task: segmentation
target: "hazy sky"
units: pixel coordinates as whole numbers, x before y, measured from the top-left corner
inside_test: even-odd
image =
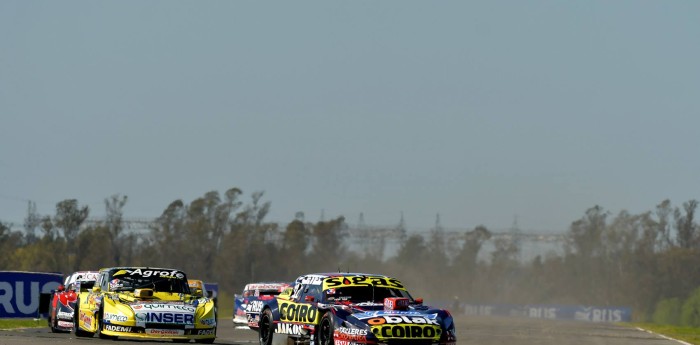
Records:
[[[510,228],[516,215],[521,230],[564,231],[591,206],[599,205],[615,214],[623,209],[635,213],[651,210],[667,197],[676,206],[700,196],[700,134],[700,1],[281,1],[4,1],[0,1],[0,220],[21,227],[29,199],[36,202],[39,213],[53,215],[58,201],[75,198],[95,216],[104,216],[104,199],[114,194],[128,195],[125,217],[157,217],[175,199],[189,203],[208,192],[240,187],[247,202],[254,191],[263,191],[273,207],[267,220],[288,222],[301,210],[310,221],[344,215],[349,223],[357,223],[360,212],[369,225],[397,224],[402,211],[408,228],[431,228],[439,212],[443,227],[468,229],[480,224],[496,230]]]

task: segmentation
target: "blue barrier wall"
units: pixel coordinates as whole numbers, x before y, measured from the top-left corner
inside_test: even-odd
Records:
[[[575,306],[561,305],[506,305],[496,304],[492,305],[486,304],[461,304],[461,310],[451,312],[462,314],[475,316],[479,315],[484,316],[513,316],[546,319],[562,319],[595,322],[627,322],[631,321],[631,309],[626,307]]]
[[[49,294],[59,286],[62,282],[62,274],[56,273],[23,272],[15,271],[0,271],[0,318],[22,318],[35,317],[39,316],[39,310],[41,294]]]
[[[212,299],[218,297],[219,284],[217,283],[211,283],[205,282],[204,284],[207,291],[211,291],[213,293],[212,295]]]

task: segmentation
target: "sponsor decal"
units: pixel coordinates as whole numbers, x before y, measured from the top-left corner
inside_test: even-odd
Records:
[[[367,320],[367,323],[371,325],[394,324],[399,324],[403,323],[408,324],[426,324],[439,325],[436,319],[429,319],[425,317],[421,316],[403,316],[405,315],[397,316],[390,316],[386,315],[380,317],[372,318]]]
[[[391,288],[404,289],[404,285],[399,280],[382,276],[339,276],[335,277],[326,278],[323,285],[323,291],[332,288],[347,286],[374,286]]]
[[[184,279],[185,275],[183,272],[175,270],[143,270],[139,268],[139,269],[132,270],[126,269],[118,271],[113,274],[114,277],[125,275],[134,276],[141,276],[147,278],[153,276],[159,276],[165,278],[171,278]]]
[[[182,324],[194,324],[194,315],[192,314],[173,313],[167,312],[146,312],[142,313],[136,313],[135,317],[138,321],[143,322],[163,323]]]
[[[348,328],[344,327],[340,327],[334,331],[334,338],[336,341],[336,345],[338,340],[366,342],[367,338],[365,337],[368,335],[368,331],[364,329]]]
[[[59,327],[66,328],[71,328],[73,327],[73,323],[69,321],[58,321],[57,324]]]
[[[103,319],[106,321],[114,321],[123,322],[127,321],[127,316],[121,314],[117,314],[109,313],[105,312],[103,315]]]
[[[170,329],[145,329],[145,333],[147,334],[154,335],[167,336],[171,336],[184,335],[184,330]]]
[[[384,324],[379,326],[372,326],[372,331],[378,339],[395,338],[426,339],[438,339],[441,334],[441,329],[432,325],[388,325]]]
[[[73,318],[73,314],[72,313],[59,311],[57,314],[57,318],[62,319],[71,319]]]
[[[75,280],[78,282],[83,282],[96,281],[99,275],[99,272],[91,272],[88,271],[84,272],[77,272],[75,275]]]
[[[306,332],[300,324],[282,323],[278,323],[274,333],[278,333],[285,334],[300,335],[305,334]]]
[[[208,326],[216,326],[217,322],[215,318],[207,318],[205,319],[200,319],[200,324]]]
[[[254,313],[258,313],[262,310],[263,304],[263,302],[258,300],[254,301],[252,301],[247,304],[244,311]]]
[[[356,342],[344,340],[340,340],[336,339],[334,342],[334,345],[367,345],[364,343]]]
[[[79,314],[79,318],[80,322],[85,323],[83,324],[91,325],[93,319],[91,315],[89,315],[82,311],[80,311]]]
[[[362,335],[366,336],[368,333],[368,331],[364,329],[351,328],[343,327],[339,327],[336,331],[343,334],[352,335]]]
[[[316,323],[317,318],[318,314],[316,308],[312,306],[304,304],[300,304],[292,303],[285,302],[285,303],[280,304],[279,311],[280,309],[280,321],[287,321],[305,323]]]
[[[197,331],[197,335],[215,335],[215,329],[204,329],[206,330],[201,329]]]
[[[104,326],[104,330],[115,332],[123,332],[130,333],[132,328],[132,327],[116,325],[106,324]]]
[[[264,284],[266,283],[259,284],[253,283],[255,284],[250,284],[246,285],[245,289],[246,291],[263,290],[275,290],[279,291],[284,290],[282,289],[288,285],[289,284],[276,283]]]
[[[167,312],[171,311],[186,312],[194,313],[197,309],[195,307],[186,305],[178,304],[151,303],[141,303],[139,304],[132,305],[132,310],[141,310],[145,309],[156,312]]]
[[[429,314],[425,314],[414,311],[375,311],[373,312],[366,312],[353,314],[353,316],[359,319],[375,318],[381,316],[413,316],[424,317],[430,319],[437,319],[437,313]]]

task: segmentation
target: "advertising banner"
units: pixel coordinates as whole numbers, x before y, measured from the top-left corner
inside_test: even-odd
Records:
[[[631,321],[631,308],[623,307],[580,306],[560,305],[505,305],[499,304],[493,305],[481,304],[477,305],[473,304],[463,304],[461,310],[465,315],[500,316],[514,316],[545,319],[559,319],[574,320],[592,322],[627,322]]]
[[[207,291],[212,293],[211,299],[216,299],[218,296],[219,284],[217,283],[213,283],[205,282],[204,284]]]
[[[40,312],[47,312],[40,310],[40,306],[43,293],[45,301],[47,295],[57,288],[62,282],[62,274],[57,273],[24,272],[16,271],[0,271],[0,318],[28,318],[40,316]]]

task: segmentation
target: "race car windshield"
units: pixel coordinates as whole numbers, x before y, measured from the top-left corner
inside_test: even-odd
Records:
[[[144,277],[142,276],[124,276],[110,281],[110,291],[132,291],[141,288],[146,288],[153,289],[154,292],[165,292],[190,294],[189,286],[186,280],[168,277],[168,278],[157,276]]]
[[[369,286],[352,286],[326,290],[324,294],[327,302],[339,302],[362,303],[368,302],[377,303],[383,303],[385,297],[403,297],[413,301],[413,299],[406,290],[384,287],[376,287],[367,285]]]
[[[280,294],[281,292],[278,290],[259,290],[259,296],[275,296]]]
[[[84,281],[80,283],[80,292],[86,292],[92,289],[95,283],[95,281]]]

